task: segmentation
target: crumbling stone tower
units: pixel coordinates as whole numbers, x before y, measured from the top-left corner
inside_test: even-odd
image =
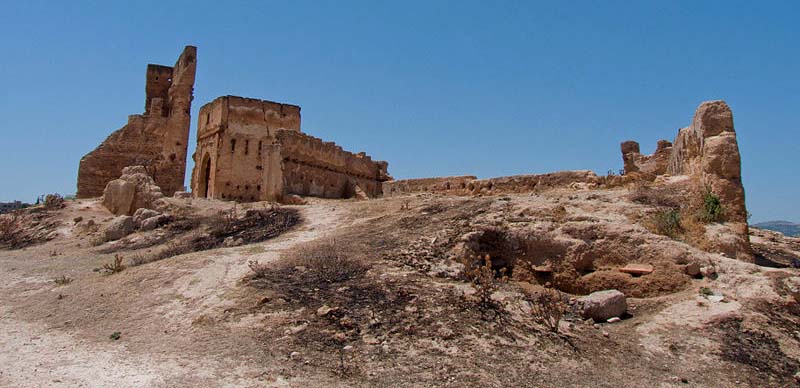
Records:
[[[143,114],[129,116],[127,124],[113,133],[94,150],[82,158],[79,166],[77,196],[81,198],[101,196],[107,183],[119,177],[124,167],[135,165],[144,165],[164,194],[170,196],[183,188],[186,166],[186,162],[190,123],[190,112],[196,68],[196,47],[187,45],[173,67],[151,64],[147,65],[145,110]]]

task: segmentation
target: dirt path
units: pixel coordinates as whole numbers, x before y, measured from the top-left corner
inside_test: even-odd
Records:
[[[281,253],[298,245],[324,236],[345,222],[346,211],[341,204],[323,202],[300,208],[305,222],[299,229],[264,243],[190,254],[126,270],[124,275],[130,277],[124,284],[142,284],[142,288],[129,291],[151,301],[146,305],[151,311],[138,311],[142,306],[121,299],[116,307],[121,321],[135,321],[137,327],[124,332],[134,332],[138,341],[113,341],[87,337],[83,331],[71,330],[50,323],[55,319],[31,320],[25,305],[27,298],[54,300],[52,278],[45,272],[32,276],[36,263],[29,263],[25,253],[0,258],[0,350],[0,387],[151,387],[200,386],[237,387],[286,386],[287,382],[280,377],[263,376],[263,369],[256,364],[223,359],[204,353],[209,347],[197,346],[196,354],[186,353],[192,346],[170,348],[164,344],[174,340],[170,336],[180,333],[183,343],[204,342],[205,338],[192,338],[198,333],[193,324],[204,317],[220,315],[233,301],[227,296],[235,291],[238,282],[248,271],[247,261],[256,260],[265,263],[278,259]],[[78,303],[88,311],[102,308],[102,301],[82,301]],[[168,287],[146,289],[146,281],[164,282]],[[96,281],[95,277],[75,280],[84,283]],[[40,313],[51,319],[53,314]],[[26,255],[36,256],[34,250]],[[98,289],[99,296],[103,296],[102,289]]]

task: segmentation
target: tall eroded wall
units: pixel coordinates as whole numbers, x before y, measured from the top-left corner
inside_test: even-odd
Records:
[[[113,133],[93,151],[85,155],[80,161],[77,186],[77,196],[83,198],[101,196],[107,183],[119,177],[124,167],[135,165],[144,165],[164,194],[171,195],[176,191],[182,190],[184,184],[190,120],[190,112],[196,68],[196,47],[186,46],[174,66],[148,65],[146,76],[145,114],[129,116],[127,124]]]
[[[682,175],[691,177],[694,182],[709,190],[718,197],[725,210],[725,224],[734,231],[739,241],[729,243],[717,242],[720,250],[744,259],[749,259],[751,252],[749,241],[745,195],[741,174],[741,159],[734,127],[732,110],[723,100],[703,102],[697,109],[690,126],[680,129],[673,143],[669,147],[661,145],[670,143],[660,140],[659,148],[654,155],[644,156],[639,154],[638,143],[631,141],[622,142],[622,151],[626,175],[635,172],[655,172],[649,176],[645,175],[641,178],[653,178],[657,175]]]

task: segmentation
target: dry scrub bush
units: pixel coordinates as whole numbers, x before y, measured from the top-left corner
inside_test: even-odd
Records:
[[[566,305],[564,301],[564,296],[560,291],[548,288],[539,293],[531,294],[525,294],[523,298],[529,303],[530,309],[530,314],[534,321],[543,325],[550,331],[557,334],[559,330],[559,323],[566,309]]]
[[[506,267],[496,271],[492,268],[491,256],[486,255],[482,265],[467,269],[464,274],[471,281],[475,288],[474,300],[484,318],[489,317],[496,318],[502,314],[503,310],[503,306],[492,298],[493,294],[500,289],[502,285],[508,282],[508,278],[506,275]]]
[[[0,245],[5,245],[11,247],[17,246],[20,242],[19,240],[20,236],[19,213],[15,212],[3,215],[0,215]]]
[[[260,210],[248,210],[243,217],[239,217],[235,208],[227,211],[221,211],[207,218],[198,218],[178,219],[169,225],[169,230],[174,233],[190,232],[174,240],[153,255],[135,257],[132,261],[132,265],[139,265],[183,254],[222,247],[226,238],[240,239],[244,244],[264,241],[279,235],[300,222],[299,216],[296,210],[273,207],[268,209]],[[207,232],[200,231],[203,227]]]
[[[314,284],[329,284],[343,282],[361,276],[368,270],[368,266],[361,260],[349,258],[335,242],[331,242],[307,249],[301,249],[289,263],[298,269],[303,273],[303,278]]]
[[[681,220],[681,214],[679,210],[675,209],[671,209],[669,210],[660,210],[651,216],[647,224],[653,232],[673,238],[678,238],[683,233],[684,229]]]
[[[641,204],[674,209],[680,208],[682,203],[682,198],[673,188],[667,187],[651,186],[645,181],[635,181],[630,189],[630,193],[628,197],[630,201]]]
[[[122,272],[126,268],[124,264],[123,265],[124,258],[121,254],[116,254],[113,261],[109,263],[104,264],[102,268],[107,272],[111,274]]]

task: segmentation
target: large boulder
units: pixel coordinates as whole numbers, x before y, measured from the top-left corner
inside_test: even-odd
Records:
[[[625,295],[619,290],[611,290],[597,291],[581,298],[580,301],[582,304],[582,314],[584,318],[590,318],[597,322],[601,322],[613,317],[618,317],[624,314],[627,310],[627,304]]]
[[[126,215],[130,213],[136,189],[136,186],[132,183],[121,179],[117,179],[109,182],[106,187],[103,194],[102,203],[108,210],[117,215]]]
[[[142,208],[151,209],[157,209],[163,206],[163,201],[164,195],[143,166],[130,166],[124,168],[119,179],[109,182],[104,192],[102,203],[107,208],[114,214],[119,215],[133,215],[135,211]]]
[[[120,216],[115,218],[104,228],[103,233],[105,240],[108,241],[117,240],[128,235],[135,230],[135,225],[132,216]]]

